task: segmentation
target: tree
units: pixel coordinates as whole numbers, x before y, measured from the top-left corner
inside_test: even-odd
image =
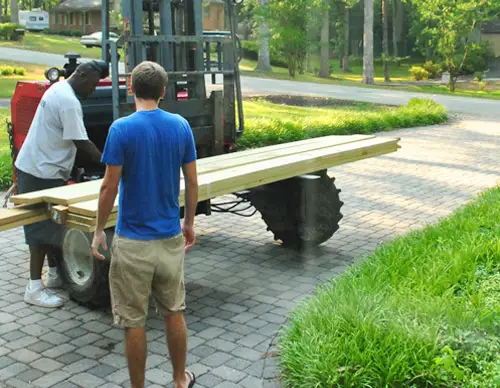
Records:
[[[261,18],[259,20],[259,45],[258,62],[256,70],[267,72],[271,71],[270,56],[269,38],[270,30],[269,25],[265,19]],[[259,0],[259,6],[266,7],[268,0]]]
[[[330,17],[329,19],[330,8],[326,2],[323,9],[322,20],[321,36],[320,65],[320,69],[319,76],[323,78],[330,78],[330,67],[329,63],[330,53],[329,39]]]
[[[420,20],[424,27],[422,32],[424,36],[428,36],[428,46],[444,59],[446,69],[449,74],[449,90],[454,92],[457,79],[462,73],[469,58],[475,55],[484,48],[473,38],[473,33],[480,27],[483,22],[493,19],[500,14],[500,3],[495,0],[413,0],[413,4],[416,8]]]
[[[374,50],[373,33],[374,15],[373,0],[365,0],[364,7],[364,34],[363,45],[364,49],[363,58],[363,83],[368,84],[374,84]]]
[[[349,52],[350,30],[350,10],[348,2],[344,2],[344,21],[343,25],[344,39],[344,52],[343,56],[342,65],[343,72],[349,72]]]
[[[385,82],[390,82],[389,69],[389,47],[388,18],[388,0],[381,0],[382,6],[382,13],[383,35],[383,53],[384,61],[383,59],[384,67],[384,76]]]
[[[321,5],[321,0],[269,0],[267,10],[265,14],[266,20],[269,24],[271,29],[271,35],[274,42],[281,50],[284,54],[287,61],[289,74],[291,77],[295,77],[297,69],[302,74],[304,70],[304,62],[306,58],[308,43],[308,27],[311,21],[310,17]]]
[[[11,16],[11,22],[14,23],[19,23],[19,10],[18,1],[16,0],[10,0]]]

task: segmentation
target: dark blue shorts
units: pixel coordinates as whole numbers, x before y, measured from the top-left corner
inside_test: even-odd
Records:
[[[27,245],[62,245],[62,239],[64,230],[64,226],[56,223],[50,220],[47,220],[24,226],[25,240]],[[63,186],[67,183],[63,180],[45,179],[44,180],[26,173],[16,168],[17,184],[17,191],[20,194]]]

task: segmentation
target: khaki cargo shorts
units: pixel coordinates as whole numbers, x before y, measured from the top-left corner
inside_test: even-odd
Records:
[[[112,310],[115,324],[122,327],[144,327],[147,317],[150,295],[153,296],[157,312],[163,316],[185,310],[184,262],[185,254],[183,234],[179,235],[166,239],[147,241],[132,240],[115,235],[113,240],[112,255],[109,274],[109,279]]]

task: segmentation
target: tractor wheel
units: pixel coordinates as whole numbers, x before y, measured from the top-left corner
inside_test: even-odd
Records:
[[[58,265],[71,299],[79,303],[92,308],[105,308],[110,306],[110,301],[109,282],[108,278],[110,261],[110,252],[114,230],[110,229],[106,230],[108,249],[105,253],[106,259],[102,261],[94,257],[91,249],[93,234],[82,232],[74,229],[70,229],[66,231],[63,241],[62,251],[58,256]]]
[[[267,230],[273,232],[275,240],[280,240],[283,246],[301,251],[316,247],[329,239],[339,228],[339,223],[343,216],[340,211],[343,204],[339,197],[340,190],[337,189],[334,183],[335,178],[330,178],[324,170],[316,173],[300,176],[277,182],[250,190],[250,201],[261,214],[264,221],[268,226]]]

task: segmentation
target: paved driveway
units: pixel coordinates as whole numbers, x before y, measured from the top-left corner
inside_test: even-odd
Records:
[[[188,366],[198,375],[199,387],[244,387],[275,386],[276,360],[272,357],[276,332],[286,320],[286,315],[293,306],[313,291],[315,286],[340,273],[360,255],[372,251],[379,242],[446,215],[482,190],[496,185],[500,174],[500,125],[495,121],[475,121],[464,119],[451,125],[412,129],[390,133],[402,137],[402,149],[396,153],[339,167],[334,169],[345,205],[341,230],[327,243],[305,257],[276,247],[259,216],[249,219],[228,215],[200,216],[197,220],[199,244],[189,255],[186,262],[188,304],[189,350]],[[69,301],[63,309],[51,310],[26,306],[22,300],[28,272],[28,256],[21,229],[0,233],[0,387],[95,387],[108,388],[127,385],[128,377],[121,330],[112,327],[110,314],[106,311],[90,311]],[[165,386],[170,379],[170,366],[160,320],[151,314],[148,324],[149,356],[146,375],[149,387]]]

